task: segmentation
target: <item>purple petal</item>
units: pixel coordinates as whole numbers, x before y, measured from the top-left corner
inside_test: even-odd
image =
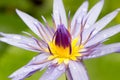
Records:
[[[27,14],[19,10],[16,10],[17,13],[20,17],[30,29],[42,39],[45,40],[49,40],[49,38],[52,38],[49,33],[49,32],[38,20]]]
[[[57,46],[61,46],[65,48],[70,46],[71,44],[71,36],[69,32],[64,26],[65,25],[59,25],[57,31],[55,33],[55,43]]]
[[[88,37],[87,35],[90,34],[90,32],[92,32],[94,30],[94,32],[92,33],[91,37],[93,36],[101,30],[116,17],[120,10],[118,9],[108,14],[109,14],[104,17],[95,23],[96,23],[89,28],[84,31],[84,36],[83,37],[85,37],[84,39],[86,39],[86,37]],[[95,30],[94,29],[95,29]]]
[[[33,39],[32,38],[19,35],[15,34],[10,34],[0,33],[0,35],[3,37],[0,37],[0,41],[7,43],[11,45],[13,45],[24,49],[32,51],[38,52],[42,51],[39,49],[41,49],[39,45],[37,44],[39,43],[35,43],[37,42]]]
[[[72,20],[71,25],[71,33],[73,33],[75,34],[72,34],[73,37],[77,37],[75,35],[79,33],[80,31],[80,29],[81,21],[86,14],[87,14],[88,6],[88,1],[85,1],[79,8],[76,12]],[[77,20],[77,24],[76,22]],[[75,25],[76,23],[76,27]],[[74,32],[75,32],[76,33],[74,33]]]
[[[99,47],[92,53],[88,56],[84,56],[83,59],[95,58],[109,54],[115,52],[120,52],[120,43],[116,43],[112,44]]]
[[[89,28],[90,26],[94,24],[98,17],[101,11],[104,4],[104,0],[99,0],[101,1],[97,3],[89,12],[86,16],[85,19],[87,19],[87,21],[85,27],[85,28]]]
[[[11,80],[23,80],[25,78],[30,76],[37,71],[40,70],[44,69],[44,68],[50,64],[50,62],[48,62],[41,64],[37,65],[33,65],[33,63],[35,63],[39,61],[40,61],[40,62],[44,60],[49,56],[45,54],[41,54],[39,55],[32,59],[34,60],[31,61],[25,66],[21,68],[15,72],[11,75],[8,77],[13,79]]]
[[[88,44],[87,42],[85,46],[87,47],[95,44],[105,40],[106,39],[120,32],[120,25],[116,25],[116,26],[111,27],[102,31],[95,35],[92,39],[88,41]]]
[[[67,80],[73,80],[71,73],[69,68],[67,68],[66,73]]]
[[[59,24],[60,26],[61,21],[63,25],[64,23],[64,25],[67,29],[67,23],[66,14],[63,4],[62,0],[54,0],[53,7],[53,15],[57,28]]]
[[[58,66],[51,65],[53,66],[48,67],[48,69],[47,70],[39,80],[57,80],[57,78],[61,76],[65,71],[65,66],[66,65],[62,64]]]
[[[47,59],[50,55],[47,53],[42,53],[40,54],[35,57],[33,57],[33,59],[27,64],[30,65],[35,63],[39,63],[45,61],[43,60],[47,60]]]
[[[69,63],[69,67],[73,80],[89,80],[86,70],[84,66],[81,62],[70,61]]]

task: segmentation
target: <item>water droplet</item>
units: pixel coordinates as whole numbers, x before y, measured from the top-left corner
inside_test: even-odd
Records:
[[[65,68],[64,65],[60,65],[59,67],[58,65],[58,70],[63,70]]]
[[[88,24],[87,24],[85,25],[85,29],[87,29],[91,26]]]
[[[47,75],[49,72],[50,71],[46,71]]]
[[[54,64],[56,64],[58,61],[56,59],[51,62]]]
[[[73,67],[74,70],[76,70],[76,67]]]
[[[103,36],[105,39],[108,35],[107,34],[103,34]]]

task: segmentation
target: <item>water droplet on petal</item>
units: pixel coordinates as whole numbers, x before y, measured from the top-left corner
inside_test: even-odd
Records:
[[[55,60],[52,61],[53,64],[55,64],[59,61],[55,59]]]
[[[87,29],[91,26],[88,24],[87,24],[85,25],[85,29]]]
[[[59,70],[63,70],[64,69],[64,65],[60,65],[58,68]]]
[[[76,70],[76,67],[73,67],[74,70]]]
[[[102,36],[106,37],[109,35],[105,34]]]

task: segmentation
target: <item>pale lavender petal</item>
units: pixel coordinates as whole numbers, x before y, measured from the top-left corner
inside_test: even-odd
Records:
[[[111,27],[102,31],[97,34],[90,40],[86,43],[85,47],[87,47],[95,44],[105,40],[106,39],[120,32],[120,25],[116,25],[116,26]]]
[[[90,26],[94,24],[98,17],[102,9],[104,2],[104,0],[99,0],[101,1],[97,3],[88,13],[85,18],[86,20],[87,18],[87,21],[85,27],[85,28],[89,28]]]
[[[67,80],[73,80],[71,73],[69,68],[67,68],[66,73]]]
[[[51,39],[51,37],[48,30],[36,19],[29,15],[19,10],[16,10],[16,11],[19,16],[31,30],[36,34],[42,39],[45,40],[49,40],[50,37]]]
[[[41,78],[38,80],[57,80],[57,78],[61,76],[65,71],[65,66],[66,65],[62,64],[57,66],[52,65],[49,67],[48,68]]]
[[[62,0],[54,0],[53,7],[53,15],[57,28],[59,24],[60,26],[61,21],[63,25],[64,23],[64,25],[67,29],[67,23],[66,14],[63,4]]]
[[[45,53],[40,53],[42,54],[38,54],[35,58],[34,56],[33,59],[27,64],[29,65],[34,64],[41,63],[45,60],[47,60],[50,55],[51,54]]]
[[[120,9],[118,9],[110,13],[98,21],[89,28],[85,30],[83,36],[84,38],[82,39],[84,39],[88,37],[88,33],[89,35],[94,29],[94,31],[91,36],[92,37],[93,36],[101,30],[109,23],[116,17],[120,10]]]
[[[37,71],[40,70],[44,69],[44,68],[50,64],[50,62],[42,63],[44,64],[33,65],[33,63],[35,63],[39,61],[40,61],[40,62],[45,60],[48,56],[47,54],[43,55],[45,54],[41,54],[39,55],[34,58],[33,59],[33,60],[28,63],[28,64],[18,70],[8,77],[11,78],[13,80],[23,80],[25,78],[30,76]]]
[[[86,70],[84,66],[81,62],[70,61],[69,63],[69,67],[73,80],[89,80]]]
[[[42,69],[46,67],[46,66],[50,64],[48,62],[40,65],[28,65],[21,68],[15,72],[11,75],[8,77],[11,78],[14,80],[23,80],[25,78],[30,76],[37,71]]]
[[[83,59],[95,58],[109,54],[115,52],[120,52],[120,43],[115,43],[113,44],[106,45],[96,48],[96,50],[94,52],[87,56],[84,56]]]
[[[74,34],[72,34],[73,37],[75,37],[76,34],[79,34],[80,31],[80,27],[81,27],[81,22],[84,17],[87,14],[87,10],[88,10],[88,1],[86,1],[79,8],[75,14],[71,22],[71,33],[74,33]],[[76,26],[75,26],[76,25]],[[75,33],[74,33],[75,32]]]
[[[10,34],[0,33],[0,37],[1,35],[0,40],[1,41],[7,43],[11,45],[13,45],[24,49],[32,51],[39,52],[41,51],[41,49],[37,42],[33,39],[32,38],[19,35],[15,34]]]

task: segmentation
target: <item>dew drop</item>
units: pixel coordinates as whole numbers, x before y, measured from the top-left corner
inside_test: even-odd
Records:
[[[58,61],[56,59],[51,62],[54,64],[56,64]]]
[[[49,72],[50,71],[46,71],[47,75]]]
[[[87,24],[85,25],[85,29],[87,29],[91,26],[88,24]]]
[[[60,65],[58,68],[58,70],[63,70],[64,69],[64,65]]]
[[[73,67],[74,70],[76,70],[76,67]]]
[[[103,36],[105,39],[108,35],[107,34],[103,34]]]

